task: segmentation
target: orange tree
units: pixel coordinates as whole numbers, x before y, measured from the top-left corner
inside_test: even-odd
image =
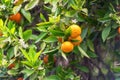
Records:
[[[0,80],[31,80],[114,80],[118,78],[120,69],[119,64],[119,55],[120,57],[119,48],[120,48],[119,43],[120,38],[119,35],[120,29],[119,31],[120,21],[120,9],[119,0],[1,0],[0,3]]]

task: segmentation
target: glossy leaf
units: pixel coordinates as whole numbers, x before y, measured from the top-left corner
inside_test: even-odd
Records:
[[[29,10],[35,7],[39,2],[39,0],[32,0],[25,6],[25,10]]]
[[[41,32],[39,36],[38,36],[36,41],[34,42],[36,43],[40,41],[46,36],[47,36],[47,33],[45,32]]]
[[[25,79],[34,73],[34,70],[30,69],[25,69],[21,71],[21,72],[25,74],[24,78],[25,76]]]
[[[23,5],[18,5],[20,6],[14,6],[13,9],[13,13],[15,14],[19,12],[22,6]]]
[[[111,31],[111,27],[109,26],[107,27],[105,27],[102,32],[102,38],[103,42],[106,40],[109,35],[110,31]]]
[[[43,40],[46,42],[50,42],[48,43],[53,42],[57,42],[59,40],[54,36],[49,36],[49,37]]]
[[[22,27],[19,27],[19,35],[22,40],[23,36]]]
[[[29,61],[31,61],[31,60],[28,54],[25,50],[21,49],[20,49],[25,58]]]
[[[86,56],[84,57],[90,58],[84,50],[79,46],[78,47],[78,48],[81,53],[81,55]]]
[[[40,18],[44,21],[46,21],[46,20],[43,14],[41,12],[40,14]]]
[[[30,38],[32,34],[32,30],[25,30],[27,31],[23,32],[23,37],[26,42],[29,38]]]
[[[50,30],[51,33],[55,36],[64,36],[65,35],[63,31],[57,30]]]
[[[86,36],[88,31],[88,28],[86,28],[82,30],[82,33],[81,36],[83,40]]]
[[[25,11],[23,8],[21,11],[24,17],[31,23],[31,15],[29,11]]]

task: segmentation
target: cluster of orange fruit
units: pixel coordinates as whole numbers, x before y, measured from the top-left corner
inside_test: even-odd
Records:
[[[72,51],[73,51],[74,47],[74,46],[78,46],[82,41],[81,34],[81,27],[75,24],[72,25],[67,28],[70,30],[70,34],[67,40],[68,41],[64,41],[61,46],[61,50],[66,53],[68,53]]]

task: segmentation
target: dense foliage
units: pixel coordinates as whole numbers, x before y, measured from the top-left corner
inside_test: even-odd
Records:
[[[120,0],[0,0],[0,80],[58,80],[119,80],[120,64],[120,58],[119,60],[120,54],[120,25]]]

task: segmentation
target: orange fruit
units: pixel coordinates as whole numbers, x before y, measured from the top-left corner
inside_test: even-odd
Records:
[[[67,41],[63,42],[61,46],[61,50],[66,53],[68,53],[72,51],[74,47],[74,46],[70,41]]]
[[[63,38],[62,37],[58,37],[58,40],[61,44],[63,42]]]
[[[81,29],[78,25],[72,24],[74,25],[69,26],[71,31],[70,36],[72,38],[74,38],[80,35],[81,33]]]
[[[58,62],[57,61],[57,59],[55,55],[53,58],[54,63]]]
[[[72,38],[72,43],[74,46],[78,46],[82,41],[82,40],[81,36],[77,36],[76,38]]]
[[[24,78],[20,77],[16,80],[24,80],[22,79]]]
[[[48,63],[48,59],[49,55],[45,55],[43,59],[43,61],[46,65]]]
[[[18,13],[11,15],[10,15],[9,19],[18,23],[20,22],[22,17],[20,13],[18,11]]]
[[[0,32],[0,36],[4,35],[3,34],[1,30]]]
[[[120,35],[120,27],[118,27],[118,32]]]
[[[9,65],[8,68],[9,69],[13,69],[11,68],[15,67],[15,64],[13,63]]]

